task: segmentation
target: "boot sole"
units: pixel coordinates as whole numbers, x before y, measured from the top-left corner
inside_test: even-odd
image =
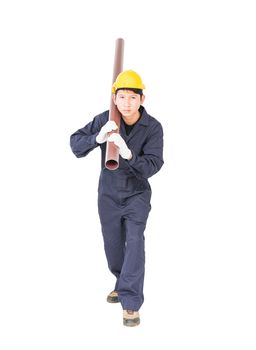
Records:
[[[118,303],[119,302],[118,297],[112,297],[108,296],[107,298],[107,302],[110,303]]]
[[[137,326],[140,324],[140,318],[137,318],[133,319],[123,319],[123,325],[128,327],[132,327]]]

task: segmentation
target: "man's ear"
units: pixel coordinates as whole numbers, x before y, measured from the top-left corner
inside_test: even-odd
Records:
[[[141,104],[143,104],[145,100],[145,95],[141,95]]]
[[[116,95],[114,94],[112,94],[112,99],[115,105],[116,105]]]

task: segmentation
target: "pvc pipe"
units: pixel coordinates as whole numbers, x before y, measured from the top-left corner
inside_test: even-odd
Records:
[[[119,166],[119,150],[117,146],[112,142],[107,141],[105,163],[105,165],[108,170],[116,170]],[[120,38],[116,40],[115,53],[112,84],[114,83],[119,73],[121,73],[123,69],[123,61],[124,43],[124,39]],[[120,125],[121,115],[113,101],[112,97],[111,95],[111,99],[109,113],[109,120],[115,121],[118,127],[118,129],[108,134],[115,132],[119,133],[120,129]]]

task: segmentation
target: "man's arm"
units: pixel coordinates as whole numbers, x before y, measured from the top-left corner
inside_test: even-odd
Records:
[[[136,155],[132,150],[132,158],[128,162],[130,168],[134,172],[139,176],[146,178],[150,177],[157,173],[161,168],[164,163],[163,156],[163,130],[161,124],[157,124],[148,137],[148,142],[143,146],[143,155]]]
[[[96,138],[98,135],[103,125],[105,124],[108,119],[108,114],[105,112],[97,116],[89,123],[83,128],[80,129],[71,135],[70,140],[70,145],[73,152],[78,158],[86,156],[87,154],[99,145],[96,140]]]

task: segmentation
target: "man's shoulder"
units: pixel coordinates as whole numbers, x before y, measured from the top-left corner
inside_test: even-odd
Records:
[[[161,128],[162,128],[161,122],[157,119],[148,113],[144,107],[143,109],[143,113],[145,116],[147,120],[149,126],[153,127],[157,127],[157,126]]]
[[[103,112],[99,114],[98,114],[93,118],[94,122],[95,122],[101,126],[102,126],[108,121],[109,115],[109,110],[107,110]]]
[[[95,118],[106,119],[108,119],[109,115],[109,110],[105,110],[107,111],[103,111],[102,113],[96,115]]]
[[[157,119],[154,117],[150,115],[148,115],[150,120],[150,124],[151,122],[152,124],[161,126],[161,122]]]

